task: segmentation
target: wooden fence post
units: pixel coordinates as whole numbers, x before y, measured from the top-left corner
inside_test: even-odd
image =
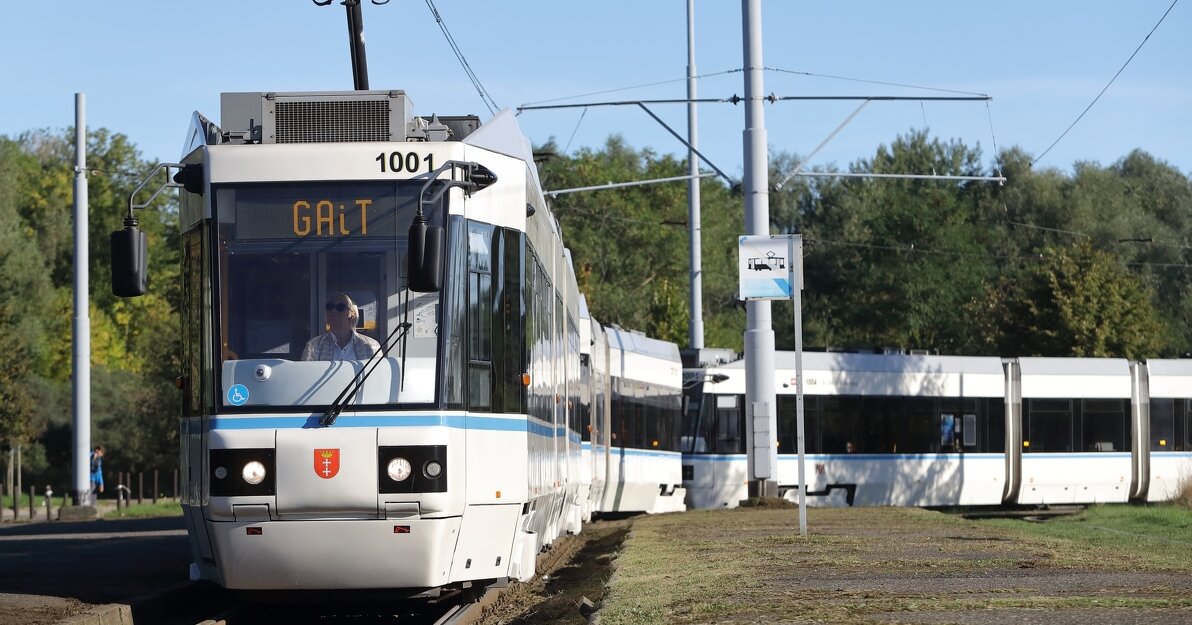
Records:
[[[143,505],[144,476],[144,472],[142,471],[138,473],[138,505]]]
[[[158,469],[154,469],[153,476],[153,490],[151,500],[153,504],[156,504],[158,500],[159,486],[159,473]]]

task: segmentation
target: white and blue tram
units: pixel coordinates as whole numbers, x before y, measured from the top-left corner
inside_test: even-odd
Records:
[[[220,126],[196,113],[179,172],[183,330],[181,452],[184,514],[193,553],[192,576],[236,590],[401,589],[410,596],[450,587],[533,577],[536,553],[595,511],[626,509],[625,498],[605,503],[627,478],[605,471],[592,489],[597,453],[584,454],[584,438],[614,432],[606,425],[615,410],[618,376],[612,347],[594,359],[571,261],[541,190],[529,145],[507,110],[481,126],[476,118],[416,118],[410,100],[400,90],[341,93],[224,93]],[[378,341],[382,348],[370,360],[302,361],[306,341],[327,331],[323,313],[334,294],[345,293],[358,307],[354,331]],[[113,289],[124,296],[144,292],[144,241],[131,211],[124,232],[114,234]],[[674,472],[647,480],[677,504],[641,504],[646,511],[682,508],[678,446],[658,436],[640,454],[673,457]],[[635,456],[640,451],[605,441],[602,453]],[[604,407],[586,416],[578,408],[594,399]],[[678,432],[678,405],[666,436]]]
[[[583,391],[580,403],[582,430],[583,482],[590,492],[585,519],[593,514],[659,513],[685,511],[685,492],[682,486],[682,458],[679,446],[682,398],[682,364],[677,345],[613,326],[606,328],[590,317],[585,300],[581,299],[581,347]]]
[[[810,505],[976,506],[1159,501],[1172,499],[1182,481],[1192,479],[1192,362],[1155,360],[1140,363],[1117,359],[963,357],[895,354],[810,353],[804,353],[805,465]],[[684,485],[693,508],[731,507],[746,497],[746,475],[743,360],[691,372],[684,426]],[[793,352],[776,353],[779,464],[777,480],[784,497],[797,498],[796,390]]]

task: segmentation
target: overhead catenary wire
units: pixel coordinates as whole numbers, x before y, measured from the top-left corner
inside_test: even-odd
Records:
[[[941,88],[922,86],[898,83],[855,78],[777,68],[767,67],[764,70],[775,72],[802,75],[812,77],[826,78],[854,82],[915,89],[925,90],[948,93],[965,94],[969,95],[989,97],[988,95],[983,93]]]
[[[683,78],[664,80],[621,87],[560,97],[539,101],[524,103],[518,107],[519,112],[524,108],[538,105],[549,104],[578,98],[632,90],[636,89],[670,84],[687,81],[688,77],[684,76]],[[738,68],[705,74],[700,74],[694,77],[697,79],[708,78],[733,73],[740,73],[742,70]]]
[[[491,114],[495,114],[499,107],[484,87],[466,59],[447,27],[441,15],[435,6],[433,0],[426,0],[427,5],[456,57],[461,64],[467,76],[477,90],[484,104]]]
[[[1126,68],[1173,9],[1179,0],[1174,0],[1151,30],[1105,86],[1068,127],[1036,158],[1031,163],[1032,167],[1036,164],[1070,132],[1099,100]]]

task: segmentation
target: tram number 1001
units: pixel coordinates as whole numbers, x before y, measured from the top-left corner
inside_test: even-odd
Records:
[[[381,174],[389,172],[398,173],[404,172],[413,173],[424,171],[434,171],[434,155],[429,153],[423,157],[413,152],[405,153],[398,151],[388,153],[381,152],[374,160],[379,164]]]

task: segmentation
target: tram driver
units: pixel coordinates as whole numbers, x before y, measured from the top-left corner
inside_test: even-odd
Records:
[[[329,331],[313,338],[306,343],[301,357],[302,361],[316,361],[367,360],[380,349],[379,343],[370,337],[357,333],[355,329],[360,310],[347,294],[338,292],[330,296],[325,305],[325,318]]]

